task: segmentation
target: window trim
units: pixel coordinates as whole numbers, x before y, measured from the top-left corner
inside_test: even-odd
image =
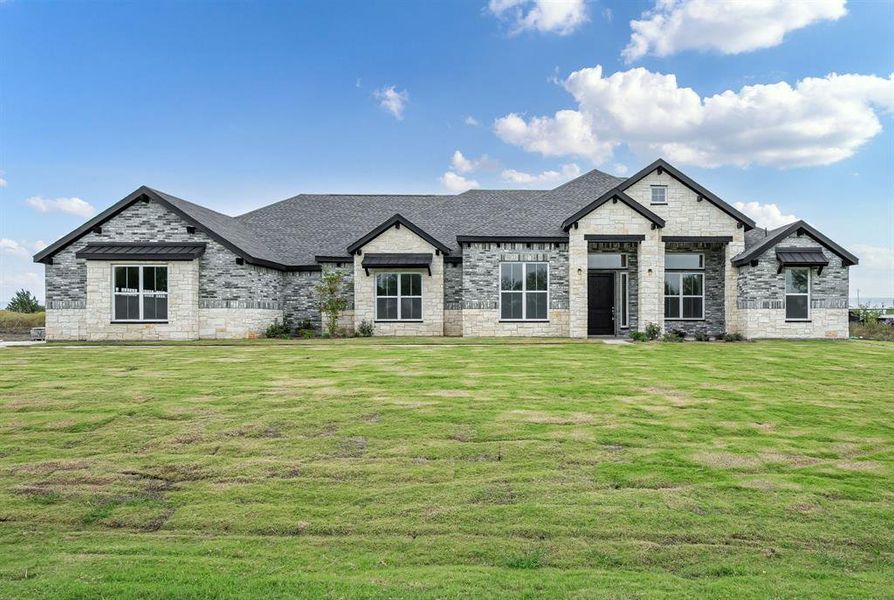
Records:
[[[402,269],[404,270],[390,270],[376,271],[373,280],[374,312],[374,321],[384,323],[419,323],[424,321],[424,296],[425,292],[424,285],[424,278],[422,272],[415,270]],[[381,275],[393,275],[397,276],[397,296],[379,296],[377,278]],[[401,318],[401,298],[420,298],[420,317],[417,319],[405,319]],[[420,295],[401,295],[402,289],[401,274],[414,274],[420,276]],[[397,302],[397,318],[393,319],[385,318],[379,318],[378,311],[378,298],[396,298]]]
[[[498,321],[503,322],[524,322],[547,323],[550,321],[549,316],[551,292],[550,291],[550,265],[548,261],[501,261],[498,265]],[[523,265],[522,283],[522,290],[506,290],[507,293],[513,292],[522,294],[522,319],[504,318],[502,315],[502,297],[503,293],[502,282],[502,268],[504,264],[519,264]],[[526,287],[527,285],[527,264],[541,264],[546,266],[546,318],[542,319],[531,319],[527,318],[527,305],[526,296],[529,292]],[[530,293],[544,293],[544,290],[531,290]]]
[[[663,206],[668,204],[668,185],[650,185],[650,205],[659,205]],[[664,202],[656,202],[654,199],[654,193],[651,191],[657,189],[664,189]]]
[[[114,324],[155,323],[159,323],[164,324],[169,322],[170,304],[170,292],[169,285],[167,285],[168,289],[164,292],[164,296],[168,301],[168,305],[166,309],[167,316],[163,319],[148,319],[144,318],[144,297],[146,293],[143,286],[144,268],[163,268],[167,271],[166,276],[166,283],[169,282],[169,265],[165,263],[113,263],[110,270],[111,280],[110,279],[111,295],[111,317],[110,322]],[[117,293],[115,290],[115,272],[116,268],[138,268],[138,293]],[[117,296],[137,296],[139,300],[139,318],[135,319],[122,319],[116,318],[115,307],[115,301]]]
[[[808,267],[798,267],[790,266],[784,268],[783,289],[785,299],[784,314],[786,322],[811,322],[812,280],[812,268]],[[803,270],[807,271],[807,293],[798,292],[792,293],[787,292],[787,272],[790,270]],[[807,314],[805,318],[792,318],[788,317],[788,296],[806,296],[807,300]]]
[[[670,275],[677,275],[681,278],[679,283],[680,294],[668,296],[665,292],[663,295],[663,299],[670,297],[675,298],[679,298],[679,317],[667,317],[665,305],[665,312],[664,319],[671,321],[705,321],[705,271],[698,271],[670,270],[665,273],[665,276]],[[683,277],[687,275],[697,275],[702,277],[702,291],[701,295],[683,294]],[[700,317],[683,317],[683,298],[702,298],[702,309]]]
[[[619,327],[622,329],[629,329],[629,272],[623,271],[619,273],[619,286],[621,297],[619,304],[620,312],[620,323]]]
[[[665,252],[665,270],[671,272],[694,271],[699,271],[704,272],[705,268],[705,253],[701,252],[682,251],[678,252]],[[695,255],[699,256],[699,264],[702,266],[696,267],[672,268],[666,268],[667,256],[670,255]]]

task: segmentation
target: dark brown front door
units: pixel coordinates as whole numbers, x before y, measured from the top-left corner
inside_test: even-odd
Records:
[[[615,277],[614,273],[590,273],[588,277],[588,335],[611,335],[615,333],[614,326],[614,283]]]

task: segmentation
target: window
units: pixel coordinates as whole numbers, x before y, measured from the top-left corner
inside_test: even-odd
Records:
[[[548,292],[548,263],[515,263],[501,263],[500,278],[500,319],[505,320],[547,320]]]
[[[168,300],[167,267],[163,266],[113,266],[113,321],[166,321],[168,313]]]
[[[588,268],[593,269],[602,269],[627,268],[627,255],[615,253],[592,253],[588,255]]]
[[[681,269],[704,269],[704,255],[700,253],[667,253],[665,257],[665,268],[670,270]]]
[[[665,319],[704,319],[704,273],[665,273]]]
[[[651,186],[651,204],[667,204],[667,186]]]
[[[785,273],[785,294],[786,320],[809,320],[810,295],[810,268],[786,268]]]
[[[629,327],[628,284],[629,276],[627,272],[620,272],[620,290],[621,300],[620,304],[621,316],[621,322],[620,327],[625,328]]]
[[[418,321],[422,320],[422,276],[418,273],[377,273],[376,278],[376,320],[399,320]]]

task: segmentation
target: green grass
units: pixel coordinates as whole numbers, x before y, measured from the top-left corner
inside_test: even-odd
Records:
[[[890,597],[894,584],[894,397],[891,381],[894,345],[874,342],[783,342],[607,346],[599,343],[394,345],[351,341],[281,345],[9,348],[0,350],[0,596],[8,598],[576,597]]]

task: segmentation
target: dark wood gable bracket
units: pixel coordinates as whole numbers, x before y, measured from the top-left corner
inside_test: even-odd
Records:
[[[613,188],[589,204],[578,211],[563,222],[562,227],[564,231],[568,231],[572,227],[577,228],[579,220],[588,214],[592,212],[610,200],[614,203],[621,202],[650,221],[652,229],[662,228],[665,226],[665,222],[662,218],[633,199],[619,188]]]
[[[369,232],[348,246],[346,250],[351,255],[362,255],[362,247],[392,227],[398,228],[402,225],[433,246],[437,252],[442,253],[445,255],[450,255],[450,248],[442,243],[398,213]]]

